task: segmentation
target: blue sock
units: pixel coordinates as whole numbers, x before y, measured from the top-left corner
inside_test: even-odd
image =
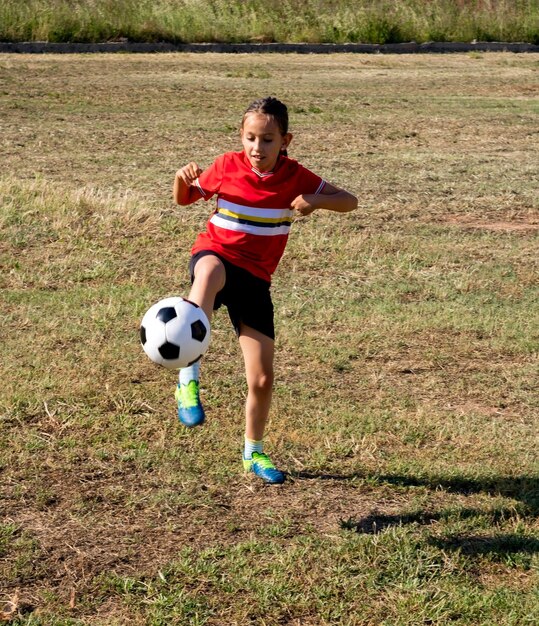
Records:
[[[190,381],[194,380],[198,382],[199,379],[200,361],[198,361],[191,366],[184,368],[180,369],[179,374],[179,385],[188,385]]]
[[[263,453],[263,441],[257,441],[251,440],[246,437],[245,438],[244,459],[252,459],[252,453],[254,452]]]

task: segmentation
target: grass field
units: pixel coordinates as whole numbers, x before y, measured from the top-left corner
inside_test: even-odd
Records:
[[[538,105],[539,55],[476,54],[441,56],[125,55],[59,56],[0,55],[0,272],[2,332],[0,378],[0,618],[21,625],[403,626],[436,625],[530,626],[539,620],[538,307],[539,162]],[[275,397],[266,445],[290,478],[281,488],[268,488],[241,474],[244,387],[241,358],[225,312],[215,315],[212,345],[201,370],[208,421],[202,430],[186,431],[176,421],[173,395],[175,375],[150,364],[138,344],[138,323],[149,304],[166,295],[187,293],[189,248],[213,206],[174,207],[170,194],[175,169],[194,158],[205,168],[221,152],[239,148],[237,131],[242,112],[253,98],[275,93],[289,104],[294,138],[290,156],[359,196],[359,211],[343,216],[320,213],[296,222],[273,288],[277,325]]]
[[[0,6],[0,41],[100,42],[125,38],[132,41],[155,42],[318,42],[343,43],[356,42],[380,44],[390,43],[438,41],[494,41],[539,43],[539,0],[400,0],[396,2],[387,0],[102,0],[4,0]]]

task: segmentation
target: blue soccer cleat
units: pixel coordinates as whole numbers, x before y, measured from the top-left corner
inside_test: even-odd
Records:
[[[261,478],[265,482],[269,484],[282,484],[285,480],[286,477],[284,473],[276,468],[267,455],[263,453],[253,452],[251,459],[243,459],[243,464],[245,472],[249,473],[253,473]]]
[[[199,392],[199,385],[197,380],[192,380],[186,385],[182,384],[178,384],[176,388],[175,394],[178,410],[178,416],[181,423],[187,427],[194,427],[203,424],[205,417],[205,413],[200,401]]]

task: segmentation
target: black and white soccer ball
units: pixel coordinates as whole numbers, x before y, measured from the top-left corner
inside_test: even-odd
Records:
[[[210,325],[207,317],[203,310],[196,304],[186,299],[177,296],[166,298],[151,306],[142,319],[140,330],[140,337],[143,349],[149,358],[156,363],[170,369],[178,369],[191,365],[200,359],[207,350],[210,340]]]

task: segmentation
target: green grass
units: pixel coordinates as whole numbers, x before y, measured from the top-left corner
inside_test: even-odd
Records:
[[[329,42],[334,43],[357,42],[382,44],[415,41],[514,41],[539,42],[539,6],[536,0],[463,0],[456,2],[449,0],[405,0],[397,3],[384,0],[335,2],[331,0],[238,1],[208,0],[175,1],[171,0],[123,0],[117,1],[105,0],[68,2],[64,0],[30,0],[24,1],[6,0],[0,9],[0,41],[96,42],[123,39],[151,42]]]
[[[0,272],[2,336],[0,407],[0,610],[19,626],[152,624],[371,626],[534,624],[538,619],[539,489],[537,454],[538,293],[537,236],[539,227],[536,140],[538,55],[369,56],[171,55],[0,55],[0,122],[2,126],[0,189]],[[273,285],[277,329],[275,394],[267,440],[270,454],[290,476],[282,488],[270,489],[241,475],[244,387],[241,356],[225,312],[214,316],[212,344],[202,366],[202,392],[209,419],[202,430],[188,431],[178,425],[173,401],[174,375],[149,363],[138,343],[138,324],[145,310],[162,296],[187,293],[189,249],[214,204],[175,208],[170,197],[175,169],[194,158],[205,168],[222,151],[239,148],[238,123],[250,100],[272,92],[291,106],[292,157],[359,196],[359,211],[346,216],[322,213],[297,221]]]
[[[428,623],[483,624],[499,623],[508,607],[517,615],[528,615],[530,624],[534,613],[533,599],[526,594],[495,591],[475,591],[469,587],[471,561],[467,556],[456,553],[444,555],[413,529],[400,529],[378,536],[376,542],[370,537],[350,534],[339,540],[331,538],[324,540],[311,536],[289,540],[284,547],[274,540],[249,541],[230,548],[207,549],[195,555],[191,549],[186,549],[172,565],[144,584],[129,578],[105,577],[102,583],[105,591],[119,594],[136,611],[144,610],[150,623],[212,623],[212,617],[219,615],[222,604],[234,603],[239,614],[234,623],[312,623],[312,615],[316,613],[318,624],[359,624],[358,613],[369,614],[369,623],[390,624]],[[382,604],[375,599],[379,592],[384,594],[386,602]],[[448,600],[456,591],[459,597],[458,604]],[[375,563],[373,568],[361,567],[366,560]],[[414,614],[414,623],[403,616]]]

